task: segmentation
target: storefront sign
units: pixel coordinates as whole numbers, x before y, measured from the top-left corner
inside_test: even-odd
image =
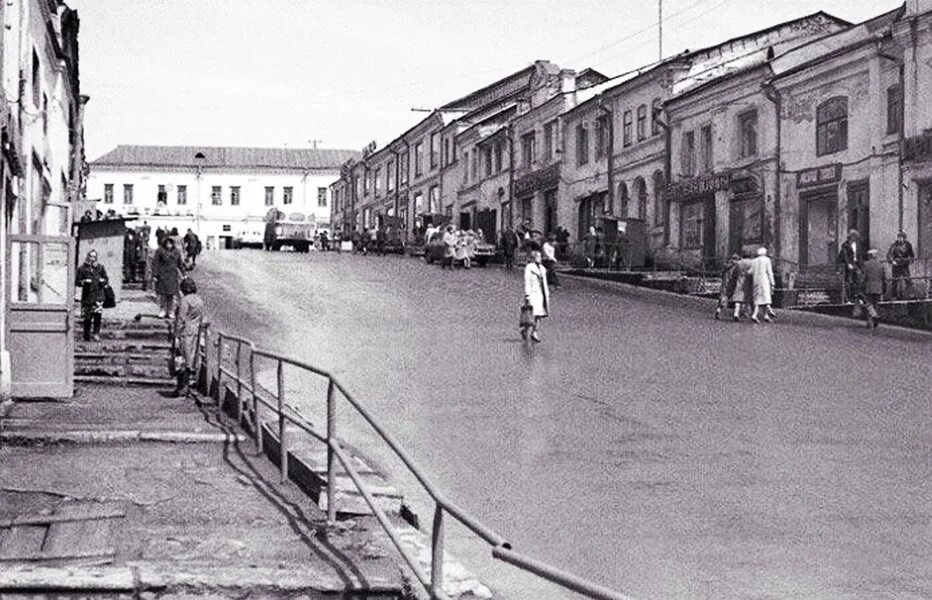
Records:
[[[514,196],[522,196],[531,194],[538,190],[552,188],[557,186],[559,181],[560,167],[560,163],[556,163],[543,169],[534,172],[517,179],[514,183]]]
[[[679,202],[692,199],[717,192],[729,189],[732,178],[732,172],[715,174],[685,180],[672,183],[668,185],[664,192],[664,198],[670,202]]]
[[[909,138],[905,140],[904,149],[904,160],[913,162],[928,161],[932,160],[932,132],[918,136]]]
[[[841,178],[842,164],[833,164],[802,171],[797,173],[797,188],[803,188],[839,182]]]

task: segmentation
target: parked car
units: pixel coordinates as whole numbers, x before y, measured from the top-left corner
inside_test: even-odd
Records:
[[[241,230],[236,236],[233,241],[233,249],[248,248],[262,248],[264,239],[262,229],[248,229],[246,230]]]
[[[433,235],[426,245],[424,255],[427,262],[431,264],[435,261],[439,262],[443,260],[444,254],[443,231],[433,233]],[[474,257],[474,263],[481,267],[485,267],[496,251],[495,245],[478,240]]]

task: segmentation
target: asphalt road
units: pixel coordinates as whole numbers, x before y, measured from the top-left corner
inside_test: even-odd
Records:
[[[217,325],[333,371],[384,422],[447,495],[529,553],[638,598],[932,598],[932,337],[881,329],[874,333],[854,323],[820,318],[804,323],[790,317],[769,326],[713,321],[705,308],[680,298],[622,290],[585,281],[569,281],[554,295],[552,316],[543,324],[543,344],[526,346],[517,334],[521,276],[495,268],[448,272],[411,258],[243,251],[206,254],[196,273]],[[484,546],[458,530],[447,546],[507,599],[566,598],[568,594],[488,560]],[[430,512],[414,485],[357,422],[341,421],[344,434],[384,463],[429,524]],[[320,402],[308,396],[308,412],[320,410]]]

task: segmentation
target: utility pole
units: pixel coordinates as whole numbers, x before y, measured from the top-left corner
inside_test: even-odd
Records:
[[[658,0],[658,61],[663,61],[663,29],[662,25],[663,19],[663,13],[662,6],[663,0]]]

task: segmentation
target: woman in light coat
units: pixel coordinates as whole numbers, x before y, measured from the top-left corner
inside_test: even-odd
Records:
[[[751,318],[753,322],[759,323],[758,315],[760,308],[764,307],[764,321],[770,321],[774,314],[770,306],[772,302],[772,290],[775,284],[771,260],[767,255],[767,248],[761,247],[757,252],[757,256],[751,264],[751,273],[753,288],[753,296],[754,308]]]
[[[542,264],[542,257],[540,251],[535,250],[530,253],[530,262],[526,265],[524,275],[524,288],[525,302],[531,306],[533,319],[533,323],[530,327],[530,338],[537,343],[541,341],[538,333],[538,329],[541,319],[547,317],[549,312],[549,290],[546,270]],[[528,328],[522,328],[522,337],[526,340],[528,336]]]

